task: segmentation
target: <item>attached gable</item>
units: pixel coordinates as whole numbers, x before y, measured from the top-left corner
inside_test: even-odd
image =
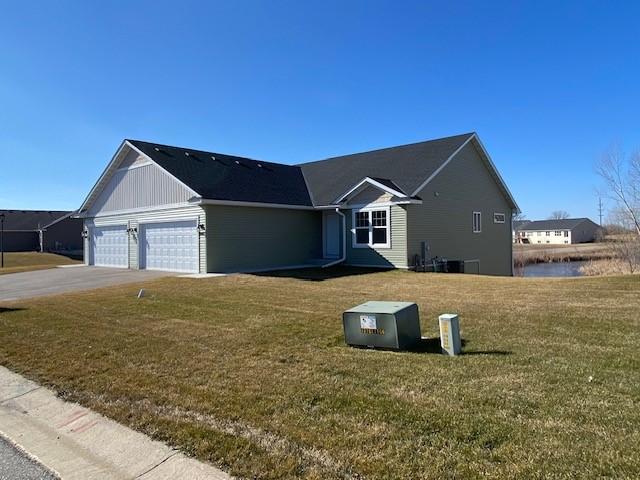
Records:
[[[192,191],[176,180],[161,168],[146,157],[131,149],[124,157],[113,174],[97,197],[89,210],[89,216],[134,209],[160,207],[186,203],[194,196]]]
[[[389,193],[381,190],[373,186],[367,186],[360,191],[354,193],[347,201],[347,205],[366,205],[376,203],[383,203],[391,201],[394,197]]]

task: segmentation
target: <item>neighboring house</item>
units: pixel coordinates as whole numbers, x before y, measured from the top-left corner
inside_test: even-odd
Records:
[[[520,226],[517,231],[518,235],[522,240],[522,243],[541,244],[571,244],[591,242],[595,240],[600,229],[599,225],[587,218],[577,218],[575,219],[565,219],[532,221]]]
[[[235,272],[342,263],[350,265],[401,268],[411,267],[426,241],[428,256],[471,261],[473,272],[501,275],[512,275],[511,217],[518,207],[475,132],[462,135],[291,166],[202,151],[125,139],[78,211],[85,222],[85,260],[86,264],[138,269],[153,269],[190,272]]]
[[[526,243],[522,231],[521,233],[521,228],[526,224],[530,223],[530,220],[518,220],[512,222],[512,238],[514,243]]]
[[[25,251],[56,252],[74,252],[81,253],[83,246],[82,232],[83,228],[83,221],[72,217],[73,212],[63,211],[16,210],[0,210],[0,214],[4,214],[4,230],[3,245],[4,251],[10,252]]]

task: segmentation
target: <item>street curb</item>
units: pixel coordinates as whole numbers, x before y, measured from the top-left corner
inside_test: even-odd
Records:
[[[65,480],[129,479],[160,480],[178,479],[209,480],[232,480],[231,476],[212,466],[188,457],[177,450],[81,406],[58,398],[53,391],[40,386],[0,366],[0,434],[47,468]]]

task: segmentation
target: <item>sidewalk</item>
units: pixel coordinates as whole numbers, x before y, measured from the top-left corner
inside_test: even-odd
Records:
[[[212,466],[187,457],[178,451],[76,404],[61,400],[51,391],[32,382],[0,366],[0,433],[27,452],[41,463],[65,480],[124,479],[165,480],[173,479],[214,480],[229,480],[233,478]]]

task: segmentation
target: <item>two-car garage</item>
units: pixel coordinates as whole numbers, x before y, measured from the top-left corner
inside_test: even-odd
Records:
[[[126,225],[118,225],[96,226],[90,229],[89,254],[89,263],[98,266],[128,268],[128,267],[144,269],[194,273],[199,271],[199,248],[197,220],[182,220],[178,221],[141,223],[137,225],[137,230]],[[137,265],[131,265],[132,257],[137,259]],[[131,255],[132,248],[135,254]]]

